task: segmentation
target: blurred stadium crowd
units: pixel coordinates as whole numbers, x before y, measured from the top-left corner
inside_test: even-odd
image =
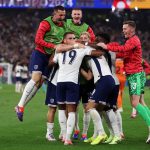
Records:
[[[34,37],[40,21],[51,14],[51,10],[49,9],[33,10],[35,9],[1,9],[0,12],[0,62],[8,62],[14,64],[16,64],[17,61],[22,60],[29,61],[30,56],[31,52],[34,48]],[[84,9],[83,12],[83,20],[91,26],[95,33],[96,34],[101,32],[105,32],[110,34],[111,36],[111,40],[114,41],[119,41],[121,44],[124,40],[121,34],[122,24],[122,22],[126,19],[133,19],[136,21],[137,25],[137,31],[142,43],[143,53],[143,58],[149,61],[150,63],[150,36],[149,32],[150,22],[150,10],[129,11],[117,12],[113,13],[109,10],[102,10]],[[70,18],[70,14],[71,10],[67,10],[67,17],[65,18]]]

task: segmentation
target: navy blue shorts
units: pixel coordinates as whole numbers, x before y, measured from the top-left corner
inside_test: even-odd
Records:
[[[115,86],[115,82],[113,78],[111,78],[113,77],[109,75],[107,76],[103,76],[99,79],[95,85],[95,89],[93,91],[92,95],[90,97],[91,100],[95,101],[95,103],[100,103],[104,105],[106,105],[109,97],[109,94],[110,96]]]
[[[29,69],[30,72],[37,71],[41,72],[43,76],[48,77],[49,73],[48,63],[49,61],[50,55],[44,54],[37,50],[34,50],[32,53],[30,60]]]
[[[115,85],[115,86],[112,91],[108,98],[107,103],[107,105],[111,107],[111,108],[115,108],[116,110],[117,106],[117,101],[119,90],[119,85]]]
[[[46,105],[53,107],[57,107],[56,94],[56,86],[50,82],[48,82],[46,95],[45,104]]]
[[[27,77],[26,79],[24,79],[26,78],[22,79],[22,84],[26,84],[28,81]]]
[[[59,82],[57,83],[56,92],[56,99],[58,104],[78,104],[79,100],[79,85],[72,82]]]
[[[21,82],[22,80],[22,78],[20,77],[16,77],[16,82]]]

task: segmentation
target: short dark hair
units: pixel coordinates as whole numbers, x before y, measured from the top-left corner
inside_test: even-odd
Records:
[[[59,5],[57,7],[56,5],[53,9],[53,13],[55,11],[61,10],[64,11],[65,9],[63,6]]]
[[[73,32],[66,32],[63,37],[64,40],[68,34],[74,34],[75,36],[75,33]]]
[[[82,11],[82,9],[80,8],[73,8],[72,11],[74,10],[78,10]]]
[[[107,44],[108,43],[110,42],[110,38],[109,34],[105,33],[100,33],[96,35],[97,39],[99,37],[103,39],[103,42]],[[99,41],[98,40],[98,42],[99,42]]]
[[[135,21],[131,20],[126,20],[128,21],[124,21],[123,24],[124,26],[124,24],[128,24],[130,26],[134,28],[136,28],[136,24]]]

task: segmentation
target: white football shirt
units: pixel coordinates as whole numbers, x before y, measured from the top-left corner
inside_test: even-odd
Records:
[[[53,60],[55,61],[53,62],[58,62],[59,66],[59,68],[57,82],[73,82],[77,84],[78,82],[79,73],[79,69],[81,65],[83,59],[85,55],[90,55],[92,50],[93,50],[93,48],[86,46],[85,48],[79,49],[72,49],[72,50],[61,53],[56,53]]]
[[[55,70],[54,66],[51,72],[48,80],[54,85],[56,86],[57,84],[58,70],[59,69]]]
[[[96,83],[102,76],[111,75],[112,77],[112,74],[107,62],[105,57],[103,56],[101,56],[96,58],[94,57],[93,57],[88,61],[89,65],[94,77],[94,83]]]
[[[19,65],[18,64],[15,68],[15,76],[17,77],[21,77],[23,69],[23,66]]]
[[[21,77],[24,79],[27,79],[28,77],[28,67],[25,65],[24,64],[22,71]]]

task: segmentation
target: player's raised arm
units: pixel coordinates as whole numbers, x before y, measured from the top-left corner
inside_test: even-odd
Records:
[[[92,50],[91,55],[92,56],[98,57],[103,55],[104,53],[104,51],[100,50]]]
[[[80,43],[76,42],[76,38],[74,33],[72,32],[66,32],[64,35],[62,44],[57,45],[55,49],[56,49],[56,52],[59,53],[70,50],[74,49],[85,48],[85,45],[84,45]],[[72,36],[70,37],[67,36],[68,34],[72,34]],[[69,39],[69,44],[63,44],[66,43],[68,41]]]
[[[74,43],[76,44],[68,44],[70,45],[64,44],[60,44],[56,46],[56,52],[59,53],[66,51],[68,51],[74,49],[84,48],[85,46],[83,44],[79,43]]]

